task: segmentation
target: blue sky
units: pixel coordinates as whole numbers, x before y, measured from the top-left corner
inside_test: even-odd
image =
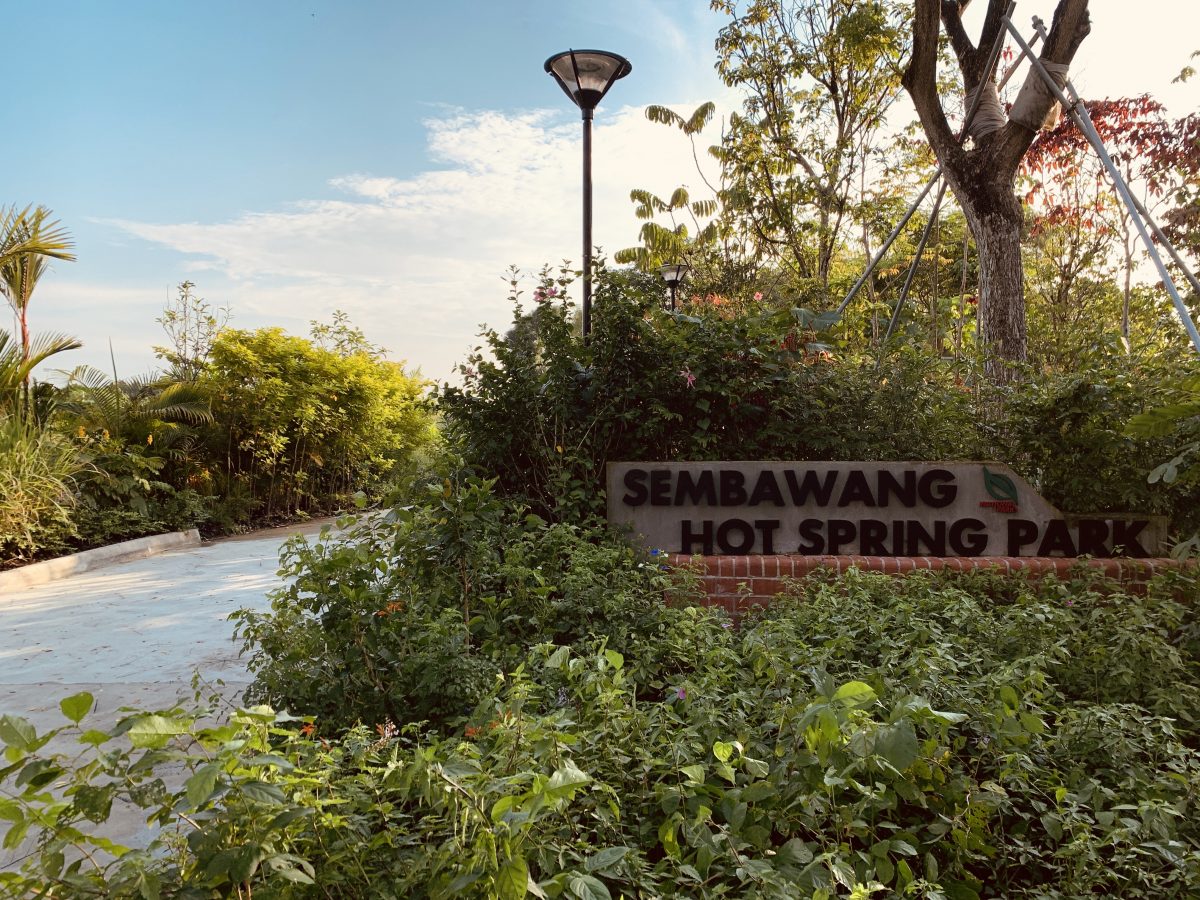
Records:
[[[161,333],[154,321],[176,284],[187,277],[211,303],[231,306],[236,327],[277,324],[299,334],[340,307],[375,340],[434,379],[446,378],[474,345],[481,322],[503,327],[510,315],[503,275],[510,262],[529,270],[579,254],[579,115],[541,68],[546,56],[569,47],[600,47],[630,57],[634,73],[615,87],[596,116],[596,240],[608,252],[637,241],[629,188],[668,192],[681,182],[699,187],[685,139],[642,118],[645,104],[664,103],[683,109],[716,98],[727,113],[733,100],[713,74],[712,42],[722,21],[703,0],[576,2],[359,2],[71,0],[17,5],[6,11],[6,50],[0,62],[9,91],[9,136],[0,150],[0,204],[44,203],[75,235],[79,261],[55,265],[30,306],[34,331],[68,331],[87,345],[61,362],[107,365],[110,339],[122,374],[149,370]],[[1200,15],[1184,0],[1154,0],[1172,27],[1154,37],[1152,15],[1131,16],[1120,0],[1092,0],[1095,29],[1077,60],[1075,82],[1094,93],[1155,91],[1180,115],[1195,108],[1197,82],[1171,88],[1169,80],[1199,45]],[[1052,2],[1022,2],[1018,17],[1051,12]]]

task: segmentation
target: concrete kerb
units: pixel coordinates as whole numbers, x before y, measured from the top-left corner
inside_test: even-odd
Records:
[[[46,583],[89,571],[110,563],[151,556],[168,550],[198,545],[201,539],[197,529],[188,530],[140,538],[28,565],[17,569],[0,572],[0,604],[4,601],[6,594],[12,591]]]

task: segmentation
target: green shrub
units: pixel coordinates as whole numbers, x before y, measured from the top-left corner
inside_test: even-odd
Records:
[[[331,349],[273,327],[251,331],[224,329],[215,339],[199,386],[210,396],[215,423],[190,461],[188,487],[218,499],[232,492],[246,499],[256,516],[267,520],[344,508],[357,490],[376,496],[385,488],[398,465],[402,468],[432,438],[431,415],[424,402],[424,382],[370,349],[355,344]]]
[[[1200,731],[1181,712],[1195,709],[1199,662],[1179,639],[1188,619],[1174,593],[1197,599],[1194,582],[1154,586],[1145,601],[1087,581],[1031,585],[1018,578],[945,576],[904,580],[854,574],[809,584],[739,630],[702,608],[676,610],[622,654],[600,641],[538,645],[480,692],[470,713],[435,730],[393,719],[340,732],[320,718],[305,725],[261,707],[238,712],[228,724],[201,725],[180,709],[132,716],[111,732],[88,730],[85,720],[56,736],[97,748],[89,763],[43,751],[47,738],[11,716],[0,721],[8,761],[0,816],[9,822],[8,844],[41,828],[39,851],[0,878],[15,894],[54,885],[111,896],[256,894],[261,896],[676,897],[1186,897],[1200,892]],[[85,820],[103,821],[116,800],[132,801],[166,829],[146,851],[125,852],[85,833]],[[1107,684],[1078,653],[1088,645],[1135,652]],[[68,719],[82,719],[92,698],[80,695],[63,702]],[[87,865],[78,847],[115,854],[115,861]],[[658,583],[657,568],[640,569],[646,585]],[[163,766],[185,769],[169,786]]]
[[[973,432],[969,396],[956,386],[956,375],[917,353],[905,352],[877,371],[874,360],[829,357],[812,330],[816,320],[809,311],[751,303],[733,314],[720,306],[689,307],[687,314],[662,311],[659,296],[620,272],[599,272],[593,331],[586,344],[574,330],[566,280],[547,281],[535,296],[535,308],[526,312],[514,291],[514,324],[509,333],[485,332],[489,355],[477,354],[464,369],[463,386],[445,386],[437,397],[448,437],[473,466],[496,477],[503,493],[525,498],[540,515],[568,520],[604,512],[604,468],[607,461],[673,459],[910,459],[975,458],[980,452]]]
[[[27,560],[43,551],[64,548],[73,536],[72,511],[75,504],[72,479],[79,474],[83,466],[70,444],[57,433],[13,416],[0,416],[0,562]]]
[[[462,717],[492,688],[497,677],[520,663],[527,647],[549,640],[566,646],[601,637],[622,651],[677,612],[664,607],[661,598],[673,581],[622,542],[593,526],[548,523],[495,496],[492,483],[458,470],[426,483],[414,503],[364,518],[337,535],[326,530],[315,542],[296,538],[285,549],[281,573],[292,582],[274,593],[270,612],[240,611],[237,616],[256,681],[251,693],[256,700],[308,711],[334,727],[418,718],[445,723]]]
[[[994,401],[992,452],[1022,473],[1052,503],[1068,512],[1133,512],[1167,515],[1176,529],[1192,531],[1200,526],[1200,485],[1194,482],[1152,483],[1147,476],[1176,450],[1171,436],[1150,429],[1136,434],[1129,430],[1130,421],[1163,404],[1175,374],[1194,367],[1194,360],[1175,365],[1132,356],[1115,356],[1105,361],[1099,360],[1085,373],[1066,375],[1042,375],[1000,392]]]

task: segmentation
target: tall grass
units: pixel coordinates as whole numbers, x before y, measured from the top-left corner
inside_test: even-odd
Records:
[[[70,513],[75,503],[71,482],[82,466],[74,450],[62,435],[10,415],[0,417],[0,567],[26,559],[36,550],[61,547],[73,532]]]

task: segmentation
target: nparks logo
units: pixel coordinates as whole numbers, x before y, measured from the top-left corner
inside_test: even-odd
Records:
[[[1018,490],[1013,480],[1004,475],[993,473],[985,465],[982,470],[985,489],[992,499],[979,502],[980,507],[992,509],[998,512],[1011,514],[1018,512]]]

